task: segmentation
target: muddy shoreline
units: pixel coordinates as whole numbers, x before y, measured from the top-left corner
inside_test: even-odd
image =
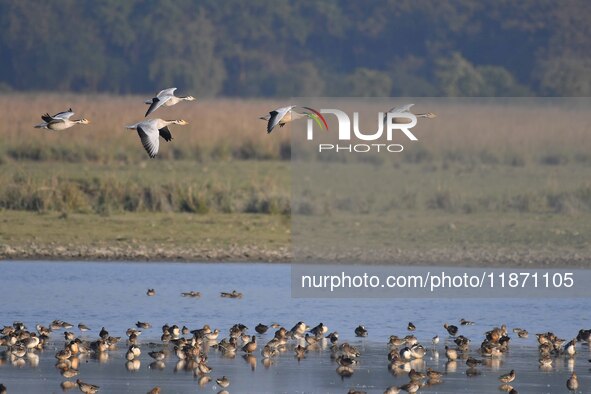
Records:
[[[355,253],[340,254],[327,251],[323,253],[298,253],[295,259],[291,247],[283,246],[275,248],[269,248],[254,246],[232,246],[225,248],[171,247],[151,247],[142,245],[124,246],[42,245],[32,244],[18,246],[0,245],[0,260],[50,260],[73,261],[106,261],[203,262],[253,262],[286,263],[294,262],[339,263],[395,265],[489,267],[544,268],[591,268],[591,256],[585,253],[571,251],[541,250],[517,251],[509,249],[488,250],[484,249],[461,250],[440,248],[419,251],[415,250],[396,250],[370,254],[359,251]]]
[[[32,244],[25,246],[14,246],[0,245],[0,260],[63,260],[70,261],[74,260],[93,261],[152,261],[199,262],[235,262],[239,261],[262,262],[291,262],[291,254],[286,246],[275,249],[260,248],[255,246],[235,246],[223,249],[219,248],[211,248],[173,247],[172,248],[139,246],[137,245],[125,247],[117,246],[66,246],[60,245],[44,246]]]

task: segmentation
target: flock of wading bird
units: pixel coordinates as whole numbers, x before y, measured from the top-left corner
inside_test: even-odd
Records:
[[[192,370],[201,387],[211,383],[212,368],[207,365],[208,351],[214,348],[225,357],[234,358],[237,352],[243,352],[246,362],[256,362],[254,355],[259,348],[256,335],[249,335],[245,325],[238,323],[230,328],[228,337],[218,341],[220,329],[213,330],[206,324],[201,328],[190,330],[187,326],[167,325],[162,326],[161,349],[147,353],[154,361],[149,366],[154,369],[164,369],[166,360],[174,354],[178,360],[175,369]],[[275,323],[268,326],[260,323],[255,328],[257,335],[264,336],[270,328],[275,330],[273,336],[260,350],[264,365],[272,365],[273,359],[282,353],[292,352],[298,361],[304,359],[307,353],[329,343],[330,357],[337,365],[336,373],[342,377],[352,376],[359,361],[360,350],[347,342],[340,343],[337,331],[329,333],[328,327],[321,323],[312,328],[300,321],[289,330]],[[69,380],[79,375],[80,359],[87,355],[94,355],[100,360],[108,360],[108,352],[117,349],[122,337],[113,337],[103,326],[97,339],[91,340],[78,337],[71,331],[64,331],[64,347],[55,354],[57,368],[65,379],[60,385],[65,390],[77,387],[84,393],[97,393],[100,387],[80,380]],[[446,373],[427,368],[424,372],[411,368],[411,361],[424,358],[428,351],[413,334],[402,337],[392,335],[388,342],[388,367],[395,375],[408,374],[409,382],[404,385],[387,387],[384,394],[393,394],[402,391],[416,393],[423,387],[443,383]],[[443,326],[456,347],[445,346],[445,355],[450,362],[464,361],[467,367],[466,376],[478,376],[486,361],[502,358],[508,350],[511,339],[505,325],[488,330],[476,354],[470,351],[471,340],[460,334],[457,326],[445,323]],[[38,358],[36,352],[44,349],[49,342],[52,333],[61,329],[69,330],[74,325],[56,319],[47,327],[38,324],[35,331],[29,331],[21,321],[1,329],[0,345],[6,348],[0,360],[8,356],[15,366]],[[560,357],[574,358],[577,342],[591,342],[591,330],[580,330],[576,338],[567,342],[551,332],[536,334],[539,346],[539,365],[542,370],[551,369],[554,361]],[[152,159],[158,154],[160,137],[169,142],[173,138],[168,126],[189,124],[184,120],[166,120],[155,118],[143,120],[125,128],[136,130],[145,149]],[[142,352],[139,337],[142,331],[152,327],[149,322],[138,322],[126,331],[126,368],[132,371],[141,368],[139,358]],[[259,119],[267,121],[267,132],[271,133],[275,127],[303,118],[319,120],[313,111],[295,112],[296,105],[273,110]],[[71,120],[74,112],[70,109],[52,116],[47,113],[42,116],[43,122],[34,127],[55,131],[65,130],[77,124],[89,124],[88,119]],[[151,99],[145,101],[149,106],[145,118],[162,106],[171,106],[183,101],[195,101],[193,96],[174,96],[176,88],[164,89]],[[512,393],[518,392],[511,384],[518,378],[515,370],[499,376],[500,390]],[[567,390],[579,390],[578,377],[574,371],[566,382]],[[230,378],[223,376],[215,380],[223,393],[230,384]],[[410,113],[411,103],[387,111],[395,113]],[[354,329],[355,337],[366,337],[369,331],[361,325]],[[222,298],[242,298],[242,294],[235,291],[221,293]],[[516,328],[512,330],[520,339],[529,336],[526,330]],[[195,291],[181,293],[183,297],[199,298],[201,294]],[[81,322],[77,327],[82,334],[91,330]],[[415,114],[416,117],[435,118],[435,113]],[[430,346],[437,347],[441,338],[435,335]],[[7,388],[0,382],[0,394],[7,394]],[[148,394],[160,394],[160,387],[154,387]],[[406,328],[412,332],[417,328],[411,321]],[[475,323],[462,319],[459,325],[470,325]],[[155,289],[148,289],[147,296],[157,295]],[[351,389],[348,394],[360,394],[365,392]]]
[[[34,366],[39,364],[38,352],[50,346],[56,347],[58,341],[51,339],[52,334],[63,329],[63,347],[55,353],[56,368],[65,380],[61,384],[63,391],[77,387],[84,393],[97,393],[101,387],[81,380],[77,375],[84,374],[84,359],[90,356],[106,363],[110,353],[125,343],[125,368],[132,372],[141,368],[140,355],[146,351],[152,360],[149,369],[163,370],[167,359],[176,358],[175,372],[181,370],[192,372],[200,387],[207,387],[212,381],[212,370],[207,361],[212,352],[219,352],[221,357],[234,359],[239,353],[254,370],[257,362],[256,353],[260,353],[264,367],[270,367],[281,354],[292,354],[299,364],[309,352],[317,352],[322,355],[322,349],[329,349],[328,356],[336,367],[336,373],[343,379],[355,373],[361,353],[359,348],[341,340],[338,332],[331,332],[323,322],[311,327],[300,321],[289,330],[277,323],[267,324],[260,323],[253,328],[257,335],[249,333],[246,325],[237,323],[230,327],[226,337],[219,341],[220,329],[212,330],[208,324],[196,329],[166,324],[161,327],[161,343],[140,342],[141,331],[153,328],[149,322],[136,322],[134,327],[127,329],[125,342],[119,337],[114,337],[102,326],[97,338],[91,339],[86,335],[91,329],[83,323],[78,323],[79,337],[72,330],[73,324],[60,320],[54,320],[48,326],[36,325],[35,330],[30,330],[21,322],[15,322],[0,331],[0,347],[6,347],[0,354],[0,361],[10,360],[13,365],[22,367],[28,362]],[[478,350],[471,350],[471,339],[459,334],[460,327],[445,323],[444,348],[448,360],[445,372],[426,368],[423,359],[428,353],[428,347],[434,354],[440,346],[441,338],[437,335],[424,347],[413,333],[417,327],[409,321],[406,336],[391,335],[387,343],[388,370],[395,376],[408,376],[408,382],[400,386],[394,385],[386,388],[383,394],[392,394],[401,392],[416,393],[423,388],[444,383],[447,375],[456,371],[458,363],[466,363],[465,375],[474,377],[500,363],[507,354],[512,339],[505,324],[485,332]],[[580,330],[576,338],[568,342],[551,332],[537,334],[540,370],[545,371],[552,370],[552,363],[560,359],[575,360],[577,342],[589,344],[591,340],[591,330]],[[512,385],[519,380],[515,369],[498,377],[501,391],[512,393],[519,392]],[[229,377],[223,375],[214,381],[222,390],[218,394],[226,394],[231,382]],[[579,383],[576,373],[572,372],[566,383],[567,390],[578,391]],[[241,299],[244,295],[235,290],[219,293],[222,298]],[[353,330],[355,337],[368,337],[368,330],[362,324]],[[513,332],[520,338],[528,338],[527,330],[514,327]],[[202,294],[196,290],[180,293],[184,297],[199,298]],[[474,325],[472,321],[460,319],[459,326]],[[158,394],[162,390],[157,385],[147,394]],[[362,390],[350,389],[347,394],[363,394]],[[0,394],[7,394],[7,388],[0,383]],[[146,295],[156,296],[156,289],[148,289]]]
[[[188,125],[186,120],[165,120],[158,118],[152,118],[127,126],[127,129],[136,130],[143,146],[151,158],[155,157],[159,150],[159,138],[169,142],[173,139],[169,126],[173,125]],[[318,114],[310,108],[302,107],[308,111],[299,112],[295,111],[296,105],[278,108],[259,118],[267,122],[267,133],[271,133],[277,125],[281,127],[290,122],[304,118],[310,118],[319,123]],[[88,125],[90,121],[86,118],[71,120],[74,113],[71,108],[66,111],[60,112],[53,115],[46,113],[41,116],[43,122],[33,127],[57,131],[65,130],[78,124]],[[144,116],[146,117],[162,106],[172,106],[182,101],[195,101],[194,96],[175,96],[175,88],[161,90],[155,97],[144,101],[150,106]],[[387,113],[409,113],[413,103],[391,108]],[[435,118],[435,114],[429,112],[415,115],[416,117]],[[399,123],[407,123],[403,120],[398,120]]]

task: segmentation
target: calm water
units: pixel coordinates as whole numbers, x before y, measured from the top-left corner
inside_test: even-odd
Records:
[[[341,379],[335,372],[336,364],[330,360],[329,350],[318,349],[299,362],[288,352],[281,354],[270,366],[265,364],[257,351],[254,359],[243,359],[239,352],[235,359],[222,358],[215,352],[210,353],[208,363],[213,369],[212,378],[227,376],[233,381],[227,390],[232,393],[344,393],[352,387],[379,394],[389,385],[401,385],[409,381],[405,374],[394,376],[388,371],[386,341],[391,334],[406,335],[407,322],[412,321],[418,327],[414,333],[425,346],[436,333],[445,338],[444,322],[457,323],[460,318],[477,321],[476,326],[460,327],[460,333],[472,339],[473,349],[477,349],[485,331],[504,322],[509,328],[520,327],[530,331],[530,339],[520,339],[514,334],[510,352],[497,362],[482,367],[478,377],[466,377],[464,363],[448,364],[443,349],[443,342],[424,359],[409,366],[421,370],[429,367],[448,372],[442,384],[421,389],[424,393],[499,392],[498,376],[514,368],[519,375],[513,385],[520,393],[566,393],[565,381],[573,369],[580,375],[581,392],[591,392],[591,377],[589,373],[589,347],[578,344],[578,355],[573,359],[559,357],[549,372],[538,369],[535,332],[553,331],[561,338],[572,339],[580,328],[591,328],[591,320],[586,312],[587,299],[529,299],[525,300],[499,299],[470,300],[464,299],[292,299],[290,295],[290,265],[260,264],[108,263],[70,262],[0,262],[0,288],[3,292],[0,307],[0,324],[7,325],[18,319],[32,329],[37,322],[46,325],[56,318],[75,324],[82,322],[93,329],[82,337],[95,340],[102,325],[114,336],[121,336],[138,320],[152,322],[153,328],[145,331],[140,338],[144,348],[139,370],[131,373],[125,369],[124,350],[110,352],[108,360],[81,359],[79,379],[101,386],[104,393],[144,393],[157,384],[166,393],[216,393],[221,390],[214,381],[201,388],[191,372],[178,370],[174,355],[168,358],[162,371],[150,367],[149,342],[159,343],[161,325],[168,323],[195,329],[207,324],[222,331],[221,338],[234,323],[240,322],[253,329],[256,324],[276,322],[290,328],[301,319],[311,326],[321,322],[340,333],[341,341],[348,341],[362,348],[360,364],[351,378]],[[55,368],[54,350],[63,347],[62,332],[56,332],[48,349],[21,365],[13,365],[9,359],[0,357],[0,381],[9,387],[9,393],[34,393],[61,392],[60,383],[64,380]],[[219,291],[243,291],[244,299],[227,299],[219,297]],[[353,331],[358,324],[366,325],[370,335],[363,339],[355,338]],[[190,290],[201,291],[200,299],[182,298],[179,293]],[[156,288],[155,297],[146,297],[146,288]],[[261,342],[269,341],[272,332],[261,336]]]

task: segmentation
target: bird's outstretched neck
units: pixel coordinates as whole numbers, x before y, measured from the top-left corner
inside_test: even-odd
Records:
[[[414,115],[418,118],[433,118],[437,117],[437,115],[431,112],[427,112],[429,113],[423,113]]]

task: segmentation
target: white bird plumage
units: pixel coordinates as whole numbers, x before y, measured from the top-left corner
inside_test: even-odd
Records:
[[[173,94],[177,88],[173,87],[161,91],[154,97],[145,101],[145,105],[146,104],[150,105],[145,115],[146,117],[157,109],[162,105],[167,106],[171,106],[176,104],[182,101],[193,101],[196,99],[192,96],[184,96],[178,97]]]
[[[172,141],[172,135],[168,127],[170,124],[185,125],[189,124],[184,120],[165,120],[157,118],[155,119],[150,119],[125,127],[128,129],[136,130],[145,149],[150,157],[154,158],[157,154],[159,150],[159,138],[161,137],[166,141]]]
[[[55,131],[59,131],[64,130],[73,126],[77,124],[89,124],[90,122],[84,118],[76,120],[69,120],[74,114],[71,108],[69,110],[60,112],[52,116],[47,113],[41,116],[43,122],[34,126],[36,128],[42,128],[51,130]]]
[[[396,106],[387,111],[388,113],[392,112],[399,113],[410,112],[410,108],[415,105],[413,104],[403,104],[405,105]]]
[[[383,119],[383,123],[386,124],[388,115],[388,113],[400,113],[402,114],[407,113],[412,114],[410,108],[415,104],[403,104],[405,105],[396,106],[392,108],[386,112]],[[415,117],[420,118],[435,118],[437,115],[428,111],[427,113],[414,114]],[[408,118],[394,118],[394,123],[401,124],[410,123],[410,119],[409,121]]]
[[[282,128],[286,123],[305,117],[311,117],[307,112],[302,113],[292,110],[297,106],[293,105],[291,106],[283,107],[276,109],[272,111],[267,115],[260,117],[260,119],[268,121],[267,128],[267,133],[271,133],[274,128],[278,125]]]

